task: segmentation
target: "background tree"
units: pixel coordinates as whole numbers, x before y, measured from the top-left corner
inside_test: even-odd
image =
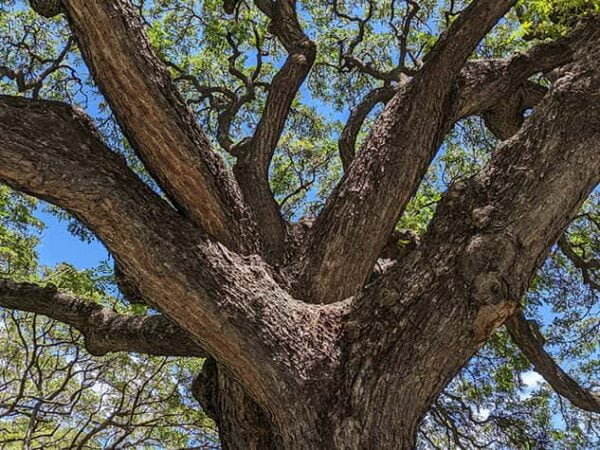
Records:
[[[598,196],[589,197],[600,175],[599,137],[598,3],[591,1],[507,2],[328,2],[316,5],[283,0],[272,2],[116,1],[108,3],[72,0],[64,2],[31,1],[41,18],[20,2],[5,2],[2,11],[2,97],[0,101],[1,180],[13,188],[51,202],[81,238],[100,238],[114,257],[116,281],[131,306],[109,300],[111,289],[98,293],[89,275],[65,282],[66,267],[37,271],[28,226],[37,226],[29,199],[6,189],[3,260],[6,267],[0,302],[6,308],[43,314],[79,330],[91,354],[123,351],[189,357],[210,356],[191,389],[220,429],[222,443],[229,448],[393,448],[428,447],[595,445],[598,431],[592,418],[545,391],[524,395],[520,375],[532,365],[558,393],[583,410],[598,413],[598,397],[588,380],[597,367]],[[4,355],[10,426],[5,442],[57,442],[68,422],[36,418],[56,387],[28,381],[29,366],[62,367],[75,361],[64,326],[7,312],[3,334],[13,346],[23,321],[31,321],[20,342],[37,344],[39,333],[64,347],[41,358],[35,351],[19,364]],[[181,426],[151,408],[143,413],[173,434],[160,436],[144,430],[143,421],[106,421],[106,409],[88,414],[105,388],[97,388],[78,403],[90,421],[78,423],[79,437],[95,434],[82,445],[150,445],[160,439],[167,445],[191,446],[205,438],[180,439],[189,402],[169,390],[144,389],[164,373],[186,377],[194,364],[124,357],[139,383],[133,396],[173,404]],[[91,361],[90,375],[101,387],[115,382]],[[201,416],[188,412],[195,427],[205,425]],[[68,388],[87,393],[85,379]],[[20,385],[38,392],[25,400]],[[565,374],[552,357],[581,382]],[[123,370],[121,384],[134,376]],[[107,422],[105,434],[92,430]],[[51,367],[36,373],[53,377]],[[506,321],[508,332],[494,330]]]

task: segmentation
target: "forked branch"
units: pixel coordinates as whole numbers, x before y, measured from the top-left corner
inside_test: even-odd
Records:
[[[311,301],[327,303],[337,301],[355,294],[364,283],[404,208],[416,190],[420,181],[452,123],[455,83],[464,64],[479,42],[516,1],[512,0],[494,1],[477,0],[471,3],[440,38],[428,56],[422,69],[407,83],[402,86],[388,103],[377,120],[359,155],[332,195],[312,230],[312,237],[307,247],[299,283],[312,288],[309,296]]]
[[[459,120],[467,116],[481,113],[494,108],[500,102],[513,95],[515,91],[526,86],[528,79],[536,73],[547,73],[559,67],[572,62],[576,51],[593,37],[594,30],[600,23],[600,18],[592,17],[567,36],[550,42],[540,44],[523,53],[519,53],[504,59],[490,59],[469,61],[462,70],[458,81],[458,105],[454,120]]]
[[[431,405],[431,400],[488,339],[492,332],[514,314],[536,271],[546,258],[548,251],[575,216],[585,200],[600,181],[600,127],[600,72],[596,70],[600,55],[600,28],[596,28],[592,38],[575,55],[574,62],[560,70],[553,91],[546,96],[518,133],[497,148],[488,164],[474,176],[456,183],[450,187],[436,207],[436,212],[421,245],[358,294],[348,333],[352,340],[348,368],[347,377],[349,387],[360,383],[361,392],[381,392],[380,378],[371,376],[371,361],[386,360],[385,400],[393,414],[388,411],[373,422],[378,430],[383,426],[393,427],[405,416],[408,407],[422,412]],[[564,393],[574,389],[554,365],[545,368],[563,380]],[[422,377],[427,370],[435,370],[439,377]],[[598,407],[579,392],[584,405]],[[364,404],[359,398],[352,406]]]
[[[591,289],[600,290],[600,283],[596,281],[593,274],[595,269],[600,269],[600,259],[588,259],[581,256],[577,253],[573,246],[564,234],[558,241],[558,245],[562,252],[573,264],[576,268],[580,269],[584,283],[588,285]]]
[[[236,149],[237,161],[233,169],[246,201],[252,209],[258,222],[261,239],[268,260],[276,262],[284,256],[284,248],[287,235],[286,224],[279,211],[279,206],[275,200],[269,186],[269,167],[291,109],[292,102],[311,69],[316,55],[316,46],[304,33],[298,20],[295,0],[277,0],[268,7],[262,2],[257,2],[258,7],[271,19],[270,30],[289,53],[286,61],[271,82],[263,112],[252,138]]]

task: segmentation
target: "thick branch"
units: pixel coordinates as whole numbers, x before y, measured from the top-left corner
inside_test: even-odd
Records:
[[[420,245],[357,296],[346,330],[349,339],[347,364],[342,372],[347,379],[346,392],[336,393],[336,398],[353,398],[347,410],[358,412],[345,423],[358,424],[368,440],[368,428],[401,430],[413,434],[422,415],[445,386],[487,340],[492,332],[514,313],[534,274],[546,258],[548,253],[600,180],[600,45],[600,28],[597,28],[590,41],[579,49],[572,63],[560,70],[553,89],[538,106],[519,132],[496,150],[489,164],[473,177],[452,186],[437,206],[434,218]],[[384,408],[364,408],[368,405],[385,404]],[[356,448],[371,448],[367,440]]]
[[[544,349],[544,342],[526,318],[520,309],[505,324],[512,339],[533,365],[535,369],[552,387],[557,393],[568,399],[577,407],[592,412],[600,413],[600,395],[583,389],[576,381],[563,371],[548,353]]]
[[[430,53],[423,68],[397,92],[377,120],[368,139],[348,172],[334,192],[313,228],[306,257],[302,261],[301,276],[298,285],[311,286],[310,299],[315,302],[333,302],[355,294],[365,281],[404,208],[416,190],[421,179],[452,123],[450,119],[454,114],[454,90],[456,80],[465,62],[478,43],[506,11],[514,4],[514,0],[491,1],[479,0],[472,3],[440,38]]]
[[[275,34],[289,54],[283,66],[275,76],[271,82],[264,110],[253,137],[238,150],[238,157],[234,171],[246,201],[254,211],[265,250],[269,260],[274,261],[283,256],[287,231],[286,224],[279,211],[279,207],[270,190],[268,170],[275,150],[287,120],[293,100],[312,67],[316,54],[316,46],[304,33],[297,19],[295,0],[277,0],[268,12],[271,19],[270,31]]]
[[[140,19],[129,0],[102,1],[74,0],[65,3],[67,15],[84,57],[100,89],[110,105],[126,136],[148,169],[174,204],[212,236],[237,250],[252,251],[254,246],[249,217],[243,205],[237,188],[218,157],[211,149],[208,141],[170,79],[165,67],[157,58],[144,33]]]
[[[84,300],[72,295],[59,292],[54,286],[43,287],[29,283],[18,283],[10,280],[0,279],[0,306],[6,308],[44,315],[73,327],[82,333],[86,348],[91,354],[100,356],[110,352],[127,352],[163,356],[183,356],[206,357],[206,353],[192,340],[190,335],[173,324],[162,315],[146,316],[123,315],[93,302]]]
[[[240,256],[208,238],[139,180],[127,167],[123,158],[109,151],[100,140],[89,120],[81,112],[61,103],[36,101],[12,97],[0,97],[0,181],[67,209],[91,229],[107,246],[127,279],[145,299],[192,336],[196,342],[232,372],[263,407],[271,407],[296,391],[308,377],[307,373],[313,366],[326,367],[332,364],[337,356],[334,345],[339,329],[330,325],[337,322],[344,309],[312,309],[291,298],[273,279],[270,269],[258,258]]]
[[[546,73],[573,61],[574,53],[591,38],[594,28],[598,26],[598,18],[591,18],[588,23],[584,24],[566,37],[550,42],[537,45],[525,53],[520,53],[505,59],[490,59],[469,61],[464,67],[458,80],[459,90],[458,106],[454,120],[459,120],[467,116],[481,113],[492,108],[525,84],[529,77],[537,73]]]

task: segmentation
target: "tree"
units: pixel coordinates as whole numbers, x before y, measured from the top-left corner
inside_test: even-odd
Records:
[[[0,96],[0,180],[10,187],[61,207],[105,244],[115,260],[117,281],[125,297],[161,312],[141,317],[114,312],[51,287],[4,278],[0,293],[1,306],[45,315],[79,329],[91,354],[118,351],[209,357],[192,389],[216,424],[226,448],[413,448],[425,413],[450,421],[449,402],[438,396],[503,323],[512,339],[550,385],[579,408],[599,413],[599,396],[566,374],[546,351],[538,329],[524,317],[521,300],[556,242],[590,289],[597,289],[593,271],[600,264],[586,252],[598,242],[563,233],[576,218],[598,225],[597,211],[583,206],[600,179],[600,29],[596,2],[529,2],[476,0],[472,2],[334,2],[297,5],[294,0],[204,3],[197,10],[195,2],[65,1],[30,1],[32,8],[45,17],[65,16],[68,25],[64,46],[43,59],[24,40],[16,47],[32,65],[1,66],[1,74],[27,95]],[[445,192],[422,181],[442,147],[462,144],[465,136],[447,140],[456,124],[465,122],[479,116],[499,143],[481,167],[460,170]],[[81,64],[71,55],[74,42],[127,142],[99,129],[84,111],[56,99],[80,101],[72,86],[83,86]],[[313,97],[343,102],[346,88],[352,96],[362,95],[339,130],[301,96],[308,76]],[[344,173],[338,180],[333,173],[330,137],[336,135]],[[517,44],[508,37],[520,20],[533,44]],[[421,218],[417,230],[406,227],[411,211],[431,211],[431,220]],[[302,221],[295,205],[311,197],[327,201],[307,209]],[[168,13],[152,23],[145,15],[157,8]],[[122,156],[129,145],[141,163]],[[435,211],[419,203],[424,196],[435,202]],[[327,24],[352,24],[353,32]],[[289,173],[305,162],[297,180]]]

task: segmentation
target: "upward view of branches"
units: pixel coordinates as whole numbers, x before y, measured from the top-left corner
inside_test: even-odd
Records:
[[[499,1],[377,0],[346,1],[246,0],[9,0],[0,5],[0,439],[6,448],[227,448],[231,449],[490,448],[595,448],[599,443],[598,345],[600,124],[600,4],[594,0]],[[58,219],[81,244],[106,249],[109,258],[92,269],[43,260],[44,224]]]

